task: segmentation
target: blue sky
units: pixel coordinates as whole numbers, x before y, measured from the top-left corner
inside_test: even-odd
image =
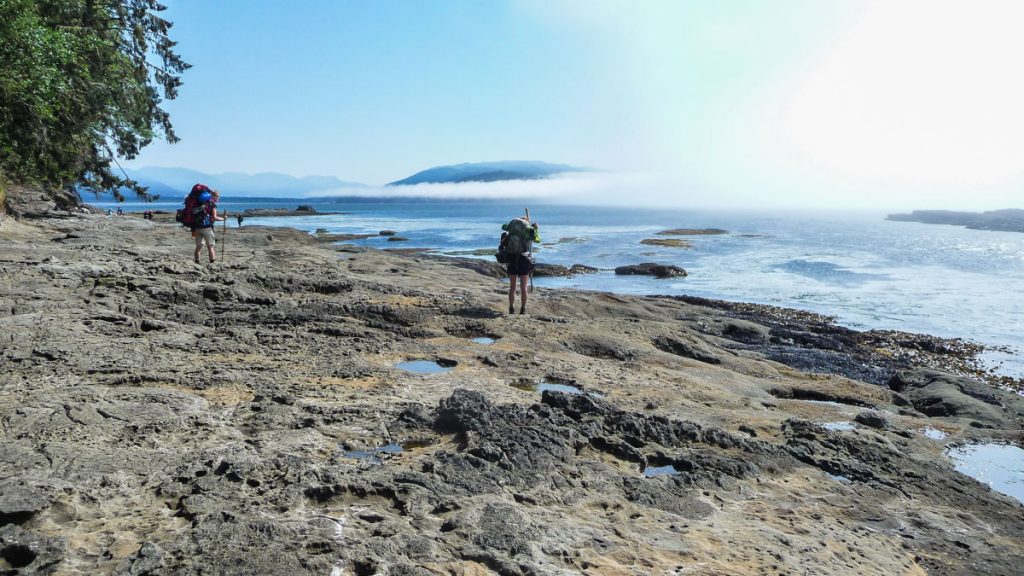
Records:
[[[129,166],[181,166],[209,172],[282,172],[295,175],[322,174],[379,185],[434,165],[509,159],[533,159],[601,168],[609,175],[593,194],[621,195],[621,188],[636,189],[627,198],[682,205],[993,208],[1011,206],[1024,182],[1024,85],[1014,72],[1024,43],[1012,24],[1024,18],[1024,8],[1011,0],[964,2],[936,0],[682,0],[350,1],[169,0],[167,13],[182,55],[191,65],[179,98],[166,104],[182,142],[153,144]]]

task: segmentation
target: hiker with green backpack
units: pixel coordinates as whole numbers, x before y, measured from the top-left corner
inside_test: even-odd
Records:
[[[499,247],[499,262],[503,260],[506,265],[509,279],[509,314],[514,314],[516,279],[519,280],[521,299],[520,314],[526,314],[528,286],[528,280],[535,264],[532,249],[533,242],[540,242],[539,227],[536,223],[530,223],[528,212],[526,216],[513,219],[501,228],[507,233],[502,235],[502,241]]]

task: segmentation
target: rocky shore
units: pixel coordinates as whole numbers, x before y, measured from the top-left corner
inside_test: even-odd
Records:
[[[313,236],[286,228],[229,228],[220,261],[211,266],[191,263],[191,238],[170,222],[85,216],[2,222],[0,240],[0,574],[521,575],[572,574],[1019,574],[1024,560],[1024,505],[954,470],[943,444],[975,440],[1023,441],[1024,398],[986,383],[970,343],[897,332],[855,332],[806,312],[682,297],[630,297],[603,293],[538,289],[530,296],[530,315],[507,316],[504,285],[484,269],[414,253],[336,249]],[[413,359],[435,362],[436,372],[419,374],[398,366]],[[949,436],[938,442],[921,431],[939,429]]]

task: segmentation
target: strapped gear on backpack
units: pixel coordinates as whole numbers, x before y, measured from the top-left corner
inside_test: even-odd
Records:
[[[507,264],[509,260],[507,251],[506,250],[506,246],[508,235],[507,233],[503,233],[495,256],[497,262],[503,264]]]
[[[510,257],[514,257],[529,253],[532,247],[533,233],[529,223],[523,218],[515,218],[507,224],[508,237],[505,243],[505,252]]]

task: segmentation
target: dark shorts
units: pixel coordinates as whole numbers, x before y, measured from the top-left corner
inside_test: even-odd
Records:
[[[521,255],[517,257],[512,257],[512,261],[507,264],[507,272],[508,276],[521,276],[530,274],[534,268],[534,264],[529,257]]]

